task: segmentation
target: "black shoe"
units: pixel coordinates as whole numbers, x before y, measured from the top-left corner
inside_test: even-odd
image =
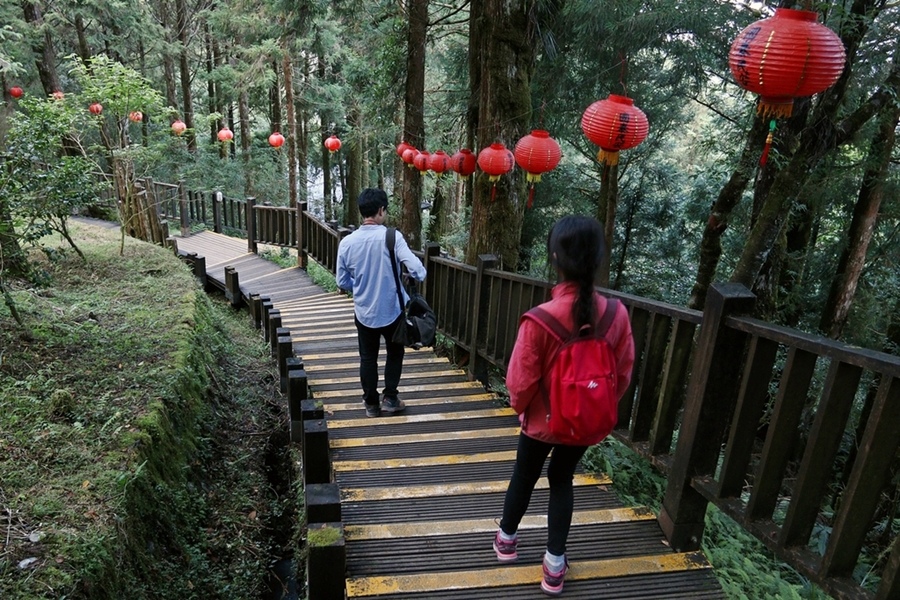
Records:
[[[385,396],[382,401],[381,406],[382,411],[389,414],[394,414],[402,412],[406,408],[405,404],[396,396]]]
[[[366,416],[372,418],[381,417],[381,409],[379,405],[372,405],[366,404],[365,407]]]

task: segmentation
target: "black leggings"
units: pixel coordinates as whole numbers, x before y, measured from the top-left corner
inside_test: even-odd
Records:
[[[574,470],[588,447],[551,444],[528,437],[524,433],[519,436],[516,462],[511,480],[505,497],[503,515],[500,526],[504,532],[510,535],[517,532],[520,522],[528,507],[534,487],[541,475],[547,456],[552,452],[547,472],[550,490],[548,508],[548,530],[547,549],[554,555],[564,555],[574,507],[573,480]]]

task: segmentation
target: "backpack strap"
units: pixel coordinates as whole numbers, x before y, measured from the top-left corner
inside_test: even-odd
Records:
[[[596,328],[596,336],[599,338],[605,337],[615,318],[617,312],[619,301],[616,299],[608,298],[606,308],[603,315]]]
[[[562,343],[571,338],[574,332],[570,331],[563,326],[561,322],[548,312],[539,306],[537,306],[526,312],[522,318],[529,318],[541,324],[558,341]],[[609,298],[604,312],[594,331],[597,338],[601,338],[605,337],[615,318],[618,307],[618,300]]]
[[[403,313],[405,308],[398,273],[398,267],[395,256],[395,249],[396,229],[388,226],[385,238],[390,258],[392,272],[394,277],[401,313]]]

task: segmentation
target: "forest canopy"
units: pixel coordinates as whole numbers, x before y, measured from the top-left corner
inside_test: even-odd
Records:
[[[323,2],[318,0],[215,3],[204,0],[153,0],[129,3],[0,1],[0,80],[4,96],[0,124],[4,168],[0,177],[0,244],[4,279],[27,272],[20,250],[37,236],[23,234],[23,225],[45,224],[86,199],[72,191],[75,174],[100,169],[113,174],[121,191],[138,175],[291,207],[302,201],[323,218],[353,225],[359,220],[352,200],[364,186],[384,187],[392,196],[392,217],[414,246],[436,241],[450,255],[470,262],[483,253],[497,254],[504,269],[545,275],[544,239],[551,223],[567,212],[594,215],[607,227],[610,254],[601,277],[604,286],[699,309],[713,281],[741,282],[757,295],[757,317],[894,353],[900,343],[900,153],[895,145],[900,109],[900,5],[882,0],[794,2],[522,0]],[[745,26],[774,14],[776,7],[809,10],[838,37],[847,57],[840,78],[824,92],[795,99],[791,117],[779,118],[765,165],[759,163],[773,120],[756,114],[757,97],[737,84],[727,64],[730,46]],[[480,169],[469,179],[408,168],[395,149],[403,141],[422,151],[480,150],[498,141],[510,149],[533,129],[545,129],[561,146],[562,161],[533,187],[519,167],[491,182]],[[603,164],[579,125],[586,107],[612,94],[628,96],[648,118],[649,134],[640,145],[620,152],[618,165]],[[333,134],[343,142],[334,154],[323,144]],[[286,138],[280,149],[268,145],[273,131]],[[46,166],[61,168],[62,177],[47,177]],[[223,142],[217,135],[226,126],[234,137]],[[49,195],[28,187],[39,178]]]

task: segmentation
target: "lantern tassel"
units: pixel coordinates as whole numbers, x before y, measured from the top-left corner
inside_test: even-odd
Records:
[[[759,161],[759,165],[761,168],[766,165],[771,146],[773,142],[774,137],[774,133],[776,126],[776,122],[774,119],[770,121],[769,132],[767,136],[762,154]]]
[[[532,184],[529,190],[528,202],[527,203],[527,208],[530,209],[533,207],[533,202],[535,190],[535,188],[534,184]]]
[[[617,165],[619,160],[619,152],[616,150],[608,150],[602,149],[598,152],[597,159],[601,164],[607,164],[611,166]]]

